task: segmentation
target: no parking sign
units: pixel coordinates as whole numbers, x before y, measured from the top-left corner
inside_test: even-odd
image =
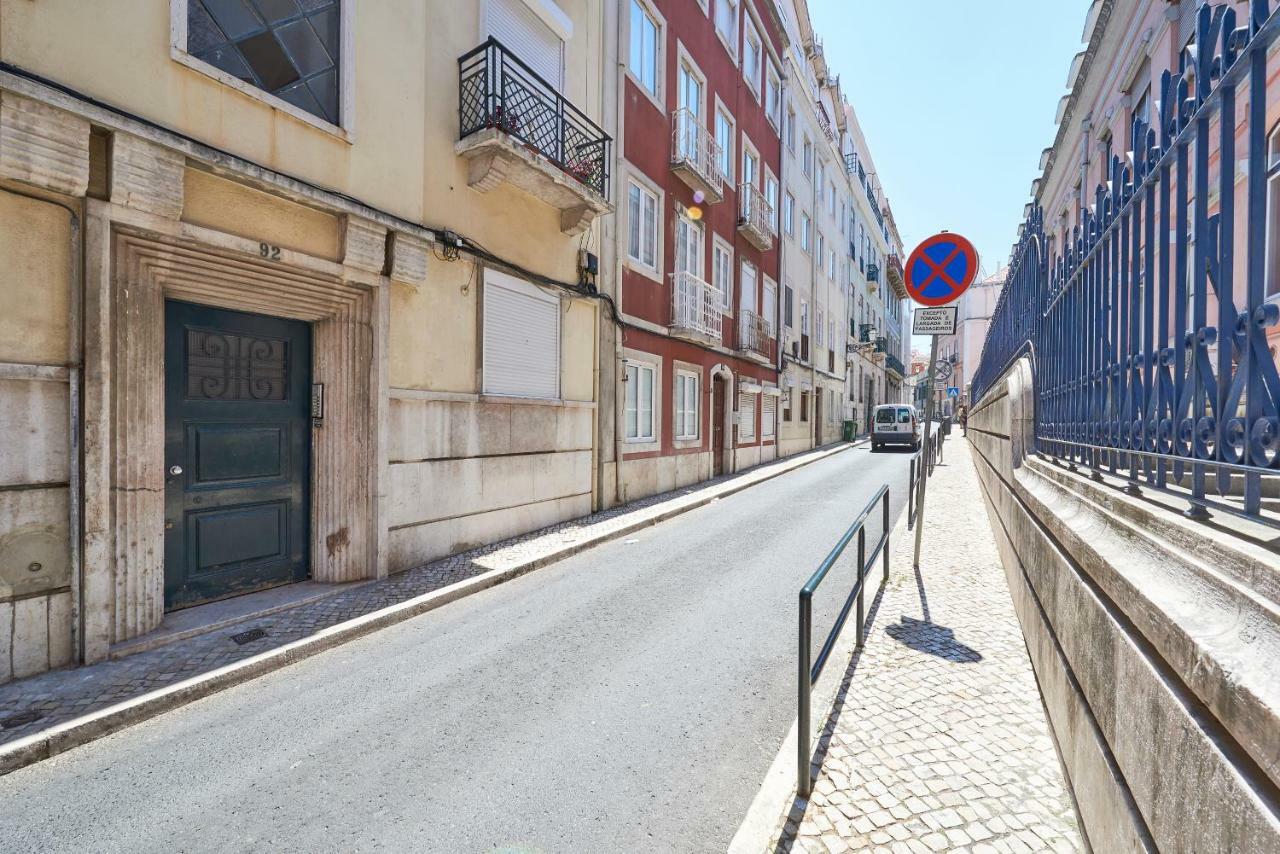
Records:
[[[940,232],[920,243],[909,257],[905,269],[906,287],[913,300],[922,305],[932,307],[945,305],[957,299],[971,284],[978,272],[978,256],[971,242],[962,236],[951,232]]]

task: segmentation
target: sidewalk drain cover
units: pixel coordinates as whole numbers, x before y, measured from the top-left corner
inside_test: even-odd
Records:
[[[0,729],[11,729],[23,726],[37,721],[44,717],[42,713],[35,711],[27,711],[19,713],[0,719]]]
[[[242,646],[267,636],[266,630],[261,628],[254,628],[231,636],[231,639],[238,645]]]

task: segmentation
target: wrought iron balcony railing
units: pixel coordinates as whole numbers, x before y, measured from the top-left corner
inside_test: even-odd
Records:
[[[740,311],[739,342],[739,349],[755,353],[767,357],[771,356],[771,345],[773,337],[773,328],[770,320],[751,310],[744,309]]]
[[[496,128],[509,135],[603,197],[608,198],[612,140],[607,134],[506,47],[492,37],[459,59],[459,106],[460,140],[486,129]]]
[[[752,184],[739,184],[739,212],[738,227],[746,239],[759,249],[766,251],[772,248],[776,234],[774,211],[761,190]]]
[[[723,199],[723,176],[719,168],[720,148],[709,130],[699,121],[697,116],[688,109],[678,109],[672,115],[672,140],[671,161],[672,167],[702,186],[694,186],[710,196],[707,201],[715,202]]]
[[[905,367],[902,361],[895,355],[889,352],[886,359],[886,368],[897,373],[901,377],[906,377],[906,372]]]
[[[723,295],[709,284],[690,273],[681,272],[672,274],[672,332],[676,334],[704,339],[719,343],[722,339],[723,317]]]
[[[872,343],[874,339],[872,334],[876,328],[874,324],[861,324],[859,328],[858,340],[862,343]]]

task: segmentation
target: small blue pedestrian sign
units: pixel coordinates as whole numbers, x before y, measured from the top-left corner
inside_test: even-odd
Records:
[[[947,387],[947,394],[949,397],[956,398],[959,396],[960,390],[958,387]]]

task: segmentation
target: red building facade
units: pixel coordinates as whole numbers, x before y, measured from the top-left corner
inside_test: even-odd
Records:
[[[620,0],[623,35],[618,194],[621,309],[624,318],[618,410],[619,491],[624,500],[671,489],[774,458],[777,452],[778,203],[781,181],[781,29],[769,0]]]

